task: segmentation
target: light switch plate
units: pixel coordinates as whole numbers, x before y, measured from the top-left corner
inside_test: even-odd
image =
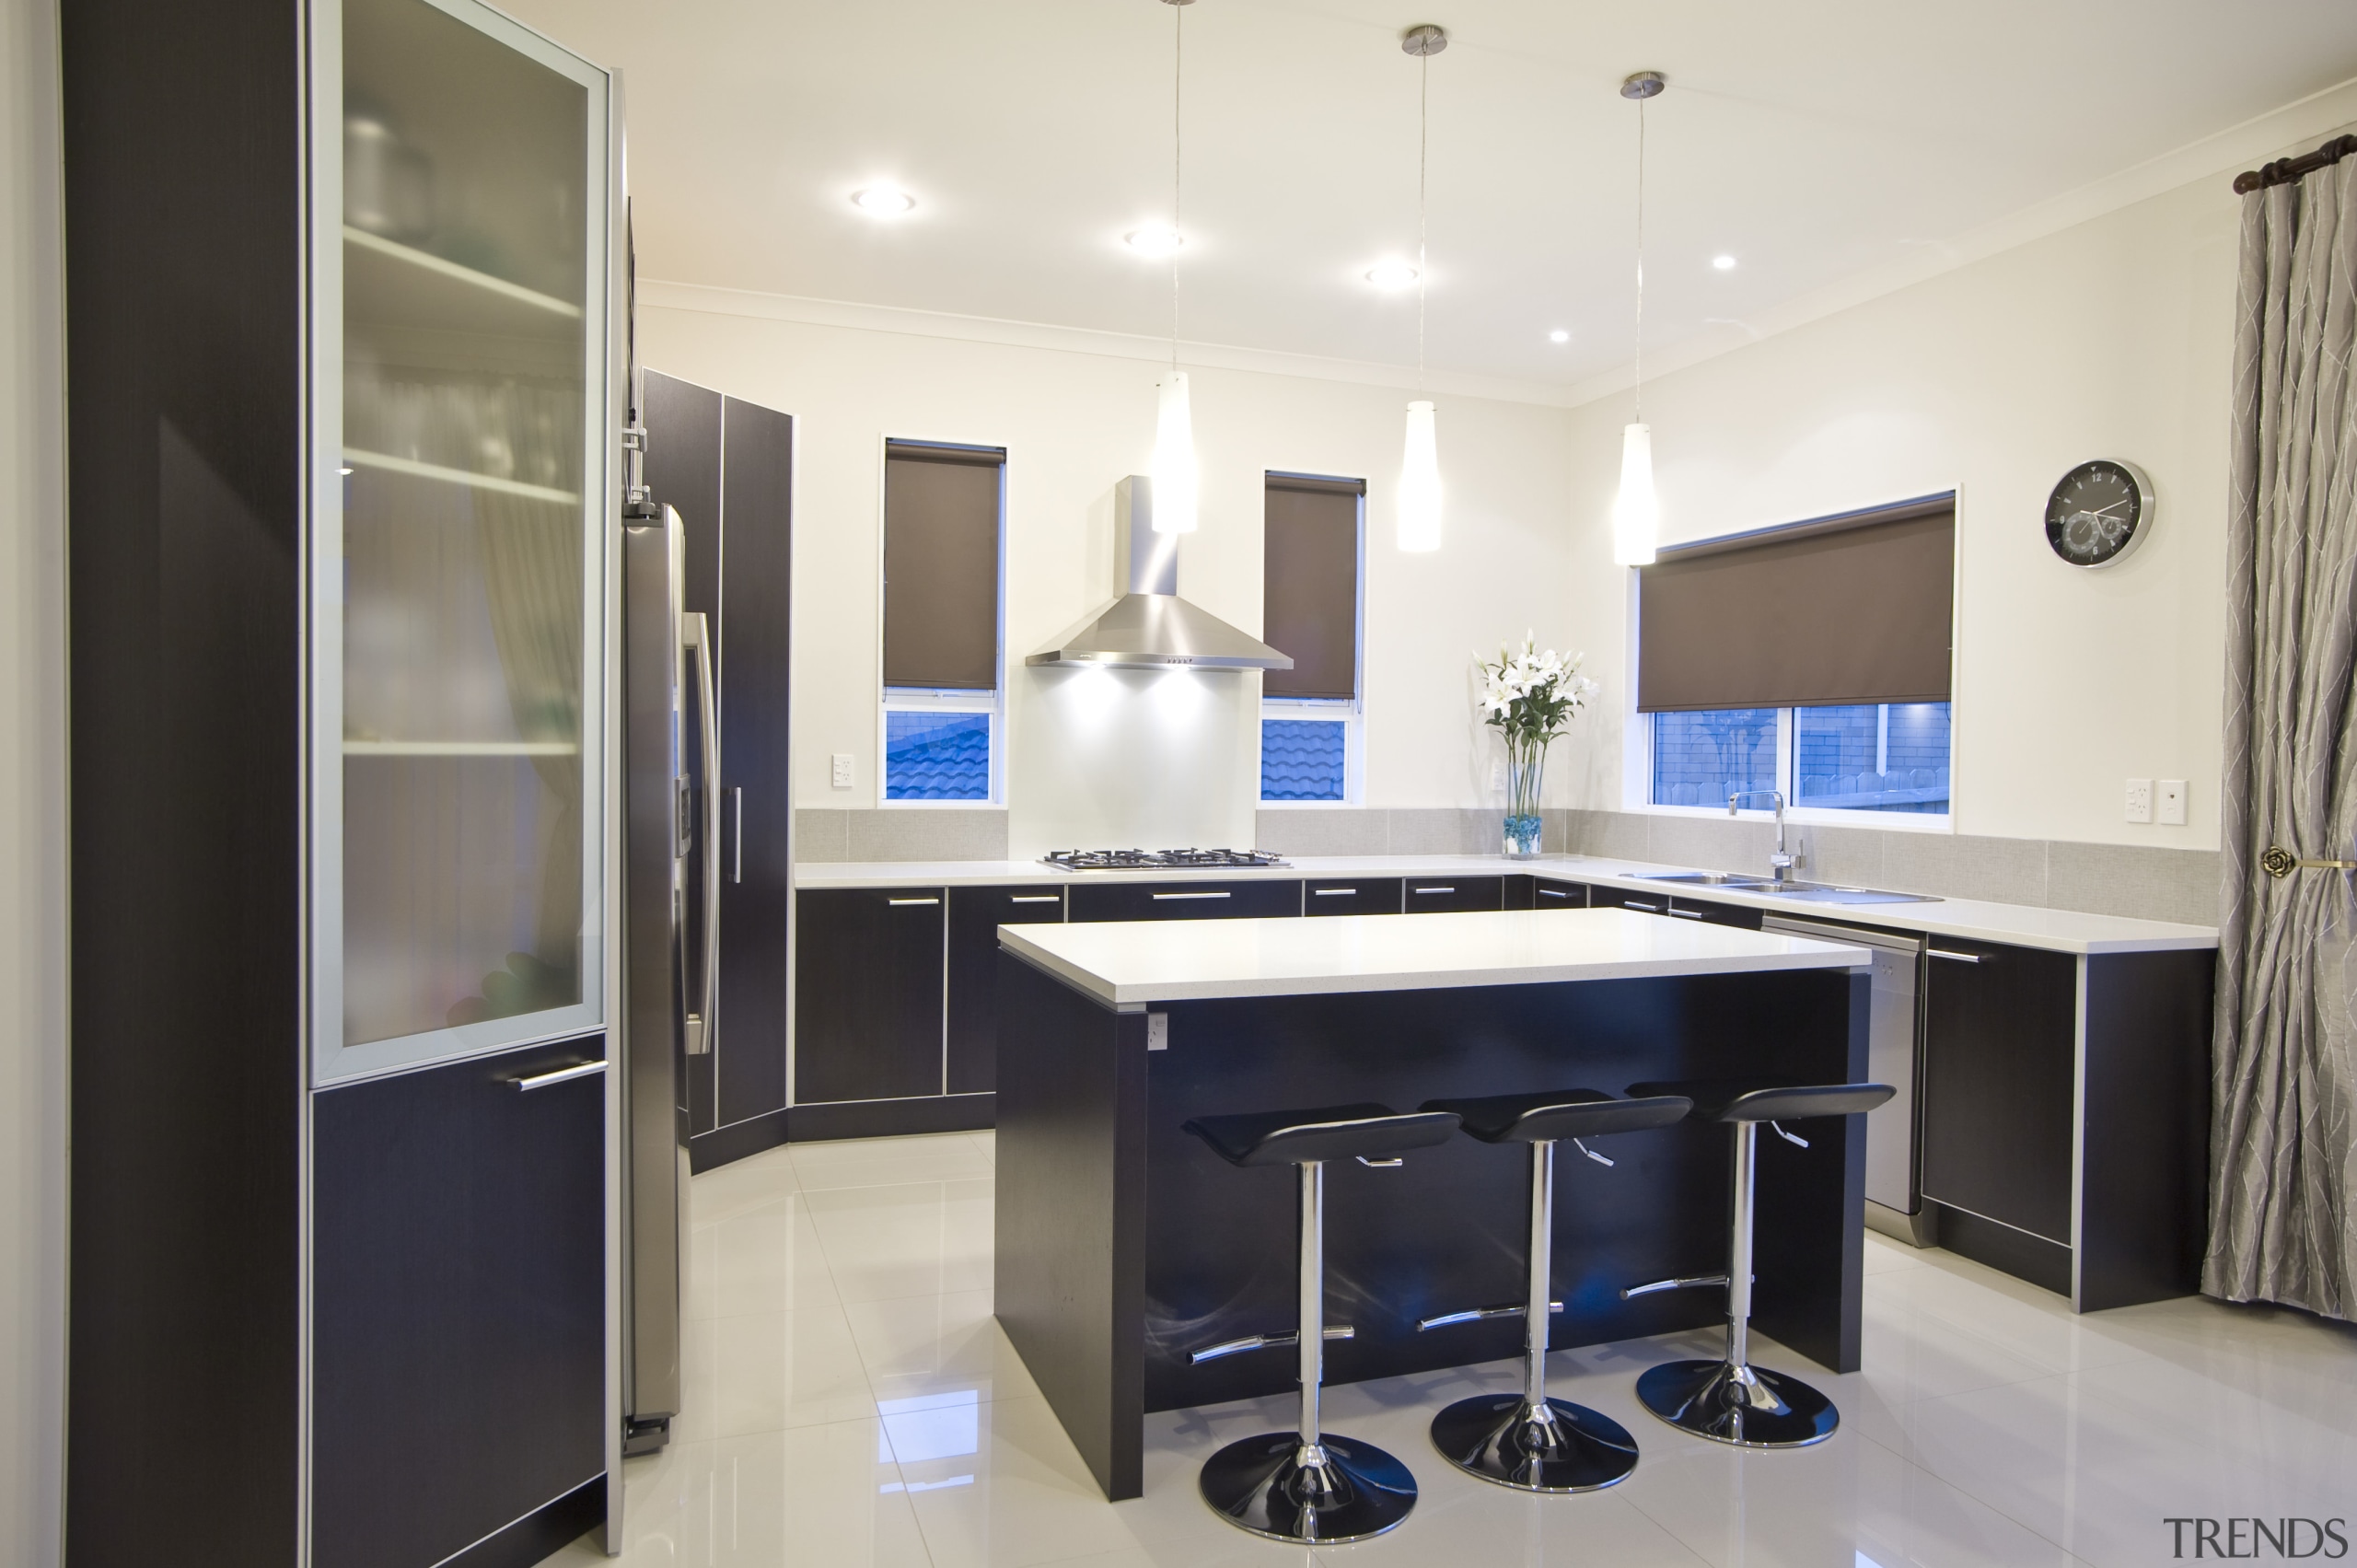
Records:
[[[835,788],[850,788],[853,784],[853,755],[848,753],[830,753],[831,768],[831,785]]]
[[[2158,781],[2157,819],[2162,825],[2186,825],[2188,819],[2187,782],[2183,780],[2162,779]]]
[[[1147,1016],[1147,1037],[1146,1049],[1150,1051],[1166,1051],[1168,1043],[1168,1015],[1165,1012],[1148,1012]]]
[[[2125,819],[2131,822],[2150,823],[2153,819],[2153,781],[2148,778],[2143,779],[2131,778],[2126,781],[2125,802]]]
[[[1505,768],[1504,762],[1493,761],[1491,773],[1490,789],[1494,794],[1504,794],[1507,786]]]

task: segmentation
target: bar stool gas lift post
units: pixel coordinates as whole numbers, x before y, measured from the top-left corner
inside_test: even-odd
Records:
[[[1322,1225],[1325,1162],[1353,1157],[1371,1165],[1397,1165],[1399,1151],[1443,1144],[1457,1131],[1458,1118],[1439,1112],[1397,1113],[1379,1104],[1355,1104],[1311,1109],[1197,1118],[1183,1126],[1231,1164],[1244,1167],[1294,1163],[1299,1167],[1298,1325],[1295,1333],[1253,1336],[1204,1348],[1190,1357],[1194,1364],[1262,1348],[1296,1347],[1300,1364],[1297,1431],[1258,1434],[1227,1445],[1205,1461],[1199,1479],[1205,1503],[1229,1522],[1257,1536],[1296,1544],[1342,1544],[1380,1535],[1404,1521],[1419,1495],[1413,1476],[1395,1456],[1358,1439],[1325,1434],[1319,1422],[1323,1341],[1352,1336],[1350,1328],[1324,1325]]]
[[[1453,1403],[1434,1417],[1430,1433],[1435,1447],[1453,1464],[1487,1481],[1528,1492],[1572,1493],[1601,1489],[1627,1478],[1638,1461],[1637,1445],[1624,1427],[1598,1411],[1546,1395],[1546,1365],[1550,1313],[1561,1308],[1551,1298],[1554,1159],[1556,1143],[1570,1139],[1590,1158],[1609,1167],[1610,1159],[1587,1148],[1582,1139],[1667,1126],[1687,1117],[1692,1102],[1678,1095],[1620,1099],[1588,1088],[1426,1102],[1422,1109],[1457,1114],[1465,1132],[1486,1143],[1529,1144],[1531,1185],[1527,1290],[1524,1303],[1447,1313],[1422,1320],[1419,1331],[1484,1320],[1521,1316],[1526,1325],[1524,1389],[1518,1394],[1477,1396]]]

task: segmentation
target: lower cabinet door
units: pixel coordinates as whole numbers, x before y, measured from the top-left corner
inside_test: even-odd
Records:
[[[1074,922],[1132,921],[1298,916],[1302,911],[1302,884],[1297,880],[1198,881],[1159,883],[1076,882],[1070,885],[1067,918]]]
[[[799,892],[795,924],[796,981],[795,1069],[796,1103],[942,1095],[944,1091],[945,889],[934,888],[809,889]]]
[[[1925,961],[1922,1182],[1923,1196],[2065,1246],[2070,1245],[2077,960],[2071,955],[1933,936]]]
[[[1064,917],[1062,887],[1052,885],[949,888],[948,903],[946,1093],[986,1093],[994,1089],[996,1050],[996,980],[999,969],[998,927],[1004,924],[1061,923]]]
[[[1313,917],[1353,914],[1400,913],[1403,881],[1400,877],[1310,880],[1303,888],[1303,914]]]
[[[1447,912],[1468,911],[1495,911],[1504,908],[1504,877],[1476,876],[1419,878],[1406,878],[1402,909],[1408,913]]]
[[[319,1568],[427,1568],[599,1477],[605,1465],[605,1076],[598,1072],[527,1090],[518,1081],[606,1057],[603,1035],[435,1067],[314,1094],[314,1471],[311,1562]]]

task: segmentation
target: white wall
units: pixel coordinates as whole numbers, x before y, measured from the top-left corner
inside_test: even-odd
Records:
[[[1019,662],[1113,597],[1112,485],[1150,465],[1157,365],[1144,360],[642,306],[638,342],[644,365],[799,415],[795,608],[797,803],[808,808],[876,803],[881,443],[887,436],[1004,445],[1009,450],[1006,629],[1011,668],[1011,834],[1022,841],[1027,825],[1062,842],[1091,842],[1112,830],[1086,810],[1129,793],[1120,774],[1079,775],[1039,697],[1055,685]],[[1252,371],[1193,368],[1191,391],[1202,478],[1202,528],[1181,544],[1181,594],[1248,632],[1260,628],[1261,473],[1271,469],[1367,478],[1367,805],[1488,807],[1488,749],[1470,715],[1468,670],[1472,652],[1529,629],[1560,646],[1572,632],[1562,585],[1571,568],[1562,499],[1571,487],[1561,409],[1445,395],[1437,399],[1449,510],[1446,548],[1436,555],[1403,556],[1390,543],[1406,393],[1376,387]],[[1200,675],[1205,739],[1187,790],[1217,797],[1234,842],[1248,842],[1257,784],[1256,679]],[[858,784],[849,792],[830,787],[828,756],[853,753]]]
[[[1693,539],[1956,487],[1959,540],[1955,813],[1960,833],[2203,849],[2217,847],[2222,714],[2225,466],[2237,200],[2223,174],[2171,191],[1655,380],[1644,389],[1667,540]],[[1571,412],[1576,528],[1570,621],[1603,657],[1608,740],[1580,759],[1577,804],[1603,809],[1623,806],[1619,735],[1627,684],[1625,575],[1611,568],[1606,521],[1630,398],[1622,393]],[[2095,457],[2121,457],[2143,467],[2160,495],[2155,531],[2122,563],[2093,573],[2061,564],[2046,546],[2041,517],[2050,487],[2070,466]],[[2130,776],[2190,780],[2190,821],[2180,828],[2124,821],[2123,781]],[[1798,606],[1796,614],[1839,613],[1839,606]]]
[[[64,1277],[65,1101],[63,436],[56,25],[52,0],[8,0],[0,13],[0,1562],[36,1568],[60,1561]]]

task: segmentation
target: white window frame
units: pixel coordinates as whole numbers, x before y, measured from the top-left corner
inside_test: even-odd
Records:
[[[1274,800],[1259,795],[1261,772],[1260,729],[1257,721],[1254,733],[1255,806],[1263,810],[1327,809],[1363,805],[1364,791],[1364,673],[1366,615],[1366,494],[1363,488],[1356,497],[1356,534],[1353,695],[1350,699],[1313,699],[1262,696],[1258,719],[1308,719],[1339,720],[1344,728],[1344,794],[1341,800]],[[1350,482],[1350,476],[1311,475],[1306,470],[1271,469],[1263,471],[1263,497],[1271,474],[1328,478]]]
[[[1794,708],[1777,708],[1776,785],[1787,797],[1784,819],[1788,824],[1875,828],[1888,830],[1954,835],[1958,809],[1960,736],[1957,714],[1962,705],[1961,549],[1966,523],[1965,487],[1951,482],[1831,510],[1820,515],[1829,517],[1901,505],[1910,500],[1948,493],[1954,497],[1956,563],[1952,572],[1951,637],[1949,786],[1948,810],[1939,813],[1804,807],[1794,803]],[[1626,812],[1669,817],[1727,819],[1725,807],[1687,807],[1655,803],[1651,797],[1654,769],[1655,715],[1638,710],[1636,675],[1639,660],[1639,568],[1625,568],[1625,668],[1631,672],[1623,697],[1622,808]],[[1680,543],[1701,543],[1743,537],[1794,524],[1786,521],[1751,526]],[[1766,807],[1740,807],[1732,816],[1744,820],[1774,821],[1773,803]]]
[[[1004,441],[889,435],[879,436],[877,448],[877,528],[874,575],[877,597],[874,679],[878,695],[875,714],[874,806],[895,810],[988,809],[1005,806],[1007,657],[1006,610],[1013,447]],[[886,583],[884,575],[889,445],[896,442],[1001,451],[996,578],[996,660],[993,689],[985,693],[968,690],[887,687],[882,680]],[[989,786],[986,797],[947,800],[894,799],[888,796],[888,714],[895,711],[979,712],[990,714]]]

